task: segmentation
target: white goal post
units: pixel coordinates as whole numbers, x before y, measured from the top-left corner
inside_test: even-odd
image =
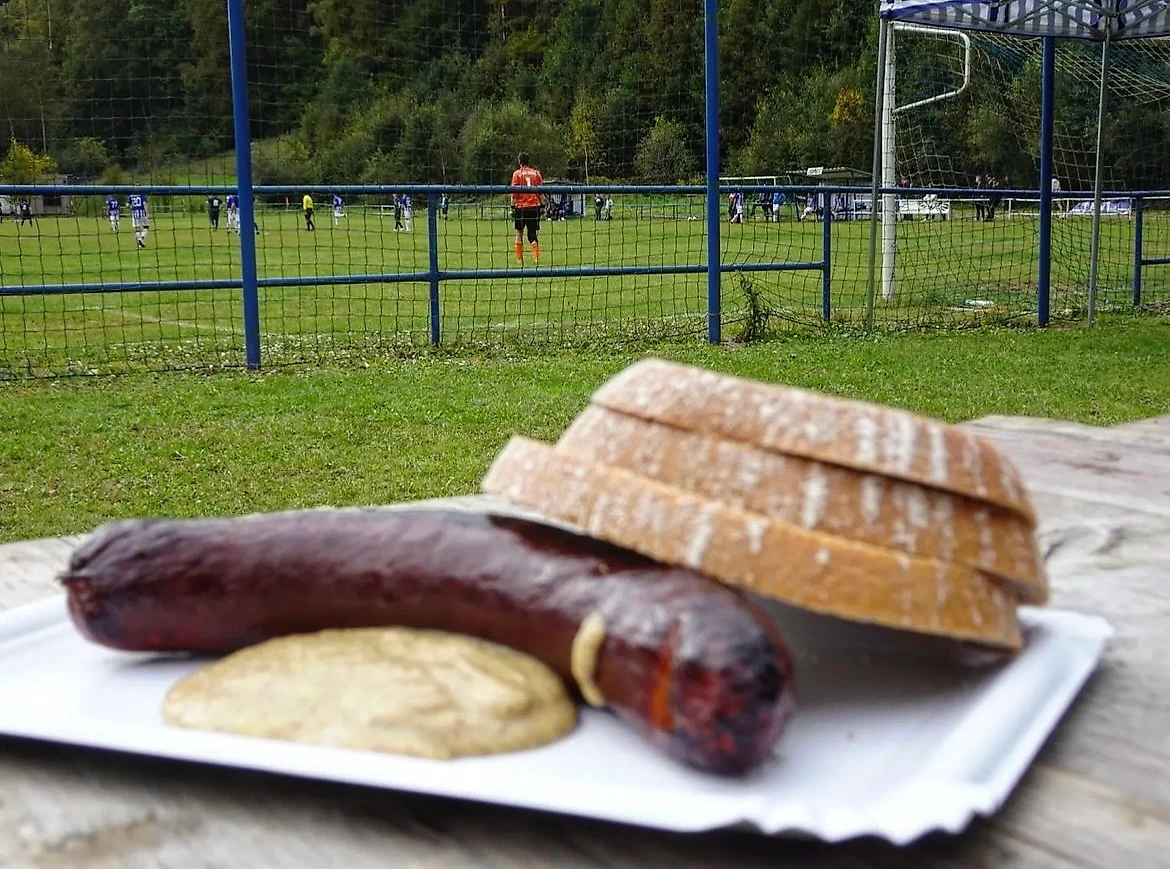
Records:
[[[875,188],[879,177],[882,187],[887,189],[896,186],[896,119],[899,114],[931,104],[956,98],[964,93],[970,85],[972,66],[972,45],[968,35],[960,31],[897,22],[887,25],[885,59],[881,81],[882,91],[880,129],[880,170],[875,178]],[[898,32],[930,35],[954,41],[963,49],[962,79],[958,87],[901,105],[897,104],[896,71],[897,61],[896,36]],[[898,202],[895,194],[887,192],[881,198],[881,289],[883,298],[889,300],[894,296],[896,289],[896,226],[898,215]]]

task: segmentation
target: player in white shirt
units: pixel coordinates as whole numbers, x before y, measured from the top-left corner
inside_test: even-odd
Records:
[[[131,194],[128,198],[128,204],[130,209],[132,225],[134,229],[137,246],[140,249],[144,248],[149,228],[149,220],[147,198],[144,194]]]
[[[106,199],[107,215],[112,231],[116,232],[119,230],[121,205],[119,201],[115,196],[112,195]]]
[[[412,198],[408,193],[403,196],[403,205],[405,228],[405,232],[412,232],[413,209]]]
[[[228,195],[226,201],[226,211],[227,227],[229,231],[235,231],[239,236],[240,232],[239,196],[233,193]]]
[[[333,217],[335,226],[339,225],[341,218],[344,217],[343,204],[343,200],[341,196],[337,194],[332,194],[332,201]]]

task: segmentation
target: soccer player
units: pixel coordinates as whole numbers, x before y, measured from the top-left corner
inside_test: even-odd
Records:
[[[226,200],[227,218],[227,227],[229,231],[235,230],[238,236],[240,232],[239,195],[234,193],[228,195]]]
[[[413,210],[413,204],[412,197],[408,194],[404,194],[402,199],[404,223],[406,232],[412,232]]]
[[[524,236],[525,230],[535,260],[539,261],[540,251],[538,238],[542,201],[542,197],[537,189],[530,192],[513,193],[511,197],[513,218],[515,230],[514,250],[516,259],[522,263],[524,258]],[[540,171],[530,165],[528,152],[520,152],[517,158],[518,167],[512,175],[511,187],[538,188],[544,183]]]
[[[145,248],[149,225],[148,206],[147,197],[142,194],[129,194],[128,203],[130,209],[132,225],[135,233],[137,248],[141,249]]]
[[[19,207],[19,225],[24,225],[25,223],[32,224],[33,222],[33,217],[30,199],[26,199],[22,200]]]
[[[218,196],[214,195],[207,201],[209,222],[211,229],[218,230],[219,226],[221,206],[221,200]]]
[[[111,195],[106,199],[107,215],[112,231],[118,232],[120,223],[120,217],[121,205],[119,201],[115,196]]]
[[[728,223],[738,224],[742,224],[744,208],[743,203],[743,194],[740,192],[735,192],[731,194],[731,215]]]
[[[314,211],[314,203],[311,195],[307,193],[303,197],[302,203],[305,222],[305,227],[306,231],[315,231],[313,219]]]
[[[450,196],[446,193],[442,193],[440,200],[440,207],[441,215],[444,220],[448,219],[448,213],[450,202]]]
[[[332,205],[334,224],[336,227],[344,215],[343,208],[343,200],[341,196],[336,193],[332,195]]]

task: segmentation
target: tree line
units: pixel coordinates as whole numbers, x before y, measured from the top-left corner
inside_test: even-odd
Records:
[[[548,177],[575,181],[686,182],[701,178],[704,162],[703,0],[245,0],[252,136],[277,144],[256,150],[255,171],[259,183],[504,183],[518,149],[527,149]],[[233,145],[227,24],[224,0],[7,0],[0,3],[0,104],[8,128],[0,136],[46,157],[73,179],[115,181],[148,177],[152,169],[221,153]],[[814,165],[868,167],[872,151],[877,22],[876,3],[853,0],[722,0],[720,41],[722,161],[728,174],[770,175]],[[1035,163],[1035,143],[1020,134],[1018,119],[996,107],[1017,93],[1027,102],[1035,68],[1023,64],[1008,83],[982,87],[962,102],[933,109],[922,148],[973,169],[1020,172]],[[1115,143],[1134,135],[1164,134],[1165,113],[1134,113],[1116,117]],[[907,82],[934,73],[938,51],[909,51],[898,75]],[[1134,166],[1134,184],[1156,181],[1169,166]],[[1071,113],[1093,105],[1092,94],[1065,87]]]

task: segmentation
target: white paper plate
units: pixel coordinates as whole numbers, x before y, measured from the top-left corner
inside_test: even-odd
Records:
[[[975,669],[948,661],[932,641],[777,608],[776,613],[796,655],[800,706],[773,762],[744,780],[729,780],[693,772],[658,754],[608,714],[588,710],[573,735],[544,749],[493,757],[440,762],[184,730],[164,725],[159,713],[166,690],[199,662],[117,654],[84,641],[68,622],[63,596],[0,613],[0,734],[545,810],[689,833],[736,826],[768,834],[811,835],[831,842],[867,834],[904,844],[932,831],[961,832],[975,815],[989,815],[1001,805],[1094,668],[1112,629],[1102,619],[1053,610],[1025,610],[1028,644],[1011,663]]]

